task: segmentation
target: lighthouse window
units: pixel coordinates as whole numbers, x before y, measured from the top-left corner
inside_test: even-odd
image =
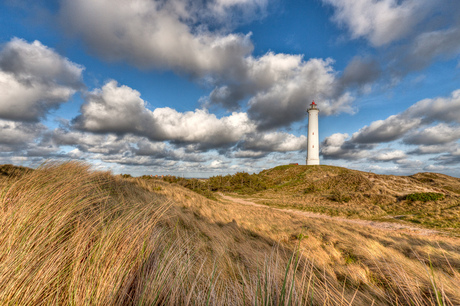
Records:
[[[314,132],[312,132],[312,135],[314,135]]]
[[[314,148],[314,145],[311,147]]]

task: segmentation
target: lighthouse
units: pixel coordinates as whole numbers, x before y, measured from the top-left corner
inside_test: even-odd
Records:
[[[307,157],[306,161],[307,165],[319,165],[319,146],[318,123],[318,117],[319,109],[314,101],[310,104],[310,108],[307,110],[308,114],[308,126],[307,149]]]

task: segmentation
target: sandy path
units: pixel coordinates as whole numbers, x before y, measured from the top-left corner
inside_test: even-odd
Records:
[[[228,196],[221,193],[218,193],[223,199],[240,204],[253,206],[276,210],[278,211],[291,213],[311,218],[315,218],[329,220],[351,223],[368,226],[379,229],[395,231],[401,231],[401,230],[422,235],[432,235],[440,233],[438,231],[422,228],[414,227],[397,223],[381,222],[357,219],[349,219],[341,217],[334,217],[322,214],[304,211],[289,209],[276,208],[256,203],[239,198]]]

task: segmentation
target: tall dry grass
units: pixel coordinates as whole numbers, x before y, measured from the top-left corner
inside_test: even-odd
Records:
[[[415,257],[411,257],[383,246],[379,236],[364,237],[360,230],[325,224],[318,221],[308,224],[318,232],[311,230],[308,237],[286,241],[283,237],[298,231],[306,221],[272,212],[211,201],[189,191],[163,182],[117,178],[108,173],[92,172],[87,165],[70,162],[62,164],[49,163],[37,170],[3,182],[0,192],[0,304],[23,305],[57,304],[74,305],[189,305],[262,305],[454,305],[460,303],[460,297],[456,287],[460,282],[458,267],[458,245],[446,241],[440,248],[422,239],[417,243],[433,250],[431,258],[413,243]],[[348,236],[341,246],[326,240],[343,238]],[[393,244],[404,245],[394,237]],[[362,248],[354,246],[361,239]],[[449,265],[442,263],[444,258],[449,259]],[[331,265],[330,258],[338,261]]]
[[[107,173],[92,173],[87,166],[74,163],[48,164],[3,188],[0,197],[1,208],[0,251],[0,303],[25,305],[36,304],[59,304],[63,303],[78,304],[104,304],[123,303],[130,300],[132,287],[143,264],[151,253],[159,234],[155,227],[156,221],[165,209],[163,206],[131,200],[134,192]]]

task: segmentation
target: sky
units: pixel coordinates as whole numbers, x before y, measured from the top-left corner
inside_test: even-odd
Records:
[[[460,1],[454,0],[72,0],[29,1],[25,0],[5,0],[0,2],[0,163],[36,167],[47,161],[80,160],[91,164],[96,169],[135,175],[168,174],[190,177],[205,177],[242,172],[255,173],[275,166],[292,163],[306,164],[307,106],[314,100],[319,110],[320,163],[382,174],[408,175],[420,172],[435,172],[460,177],[460,17]]]

